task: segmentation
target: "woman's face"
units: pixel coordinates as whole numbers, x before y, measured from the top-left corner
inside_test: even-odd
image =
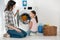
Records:
[[[14,10],[15,6],[15,4],[13,7]]]

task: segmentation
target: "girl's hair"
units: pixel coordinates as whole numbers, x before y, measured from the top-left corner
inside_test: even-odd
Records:
[[[35,10],[31,11],[35,16],[36,21],[38,24],[38,18],[35,11],[33,11]]]
[[[9,1],[8,2],[6,8],[4,11],[8,10],[9,12],[11,8],[12,11],[13,10],[13,6],[17,3],[15,1],[11,0]]]

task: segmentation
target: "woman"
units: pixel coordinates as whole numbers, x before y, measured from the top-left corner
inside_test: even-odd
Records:
[[[7,34],[3,35],[6,37],[19,38],[21,38],[26,37],[27,33],[24,31],[14,26],[14,19],[13,21],[14,17],[15,15],[16,17],[16,13],[14,16],[13,11],[13,10],[15,7],[16,2],[12,0],[8,1],[8,3],[4,12],[5,12],[5,25],[7,28]],[[18,9],[17,12],[19,12]]]

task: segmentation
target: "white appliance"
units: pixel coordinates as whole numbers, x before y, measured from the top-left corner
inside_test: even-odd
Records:
[[[29,25],[27,24],[23,24],[19,19],[19,28],[20,28],[25,31],[28,31],[29,27]],[[32,6],[32,10],[30,6],[29,9],[27,6],[25,10],[24,7],[22,10],[20,9],[21,10],[19,14],[20,15],[22,15],[24,13],[30,14],[30,11],[34,10]]]

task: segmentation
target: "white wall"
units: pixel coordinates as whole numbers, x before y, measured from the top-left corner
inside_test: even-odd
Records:
[[[60,8],[59,10],[60,6],[59,7],[60,3],[59,5],[60,1],[60,0],[37,0],[39,1],[35,0],[34,0],[36,4],[35,5],[39,10],[38,9],[37,13],[39,20],[39,22],[44,24],[47,23],[51,25],[56,25],[58,28],[58,32],[59,30],[59,24],[60,26],[59,22],[59,18],[60,10],[59,12]]]
[[[5,7],[4,2],[4,0],[0,0],[0,37],[2,37],[4,33],[4,23],[3,16],[3,12]]]

